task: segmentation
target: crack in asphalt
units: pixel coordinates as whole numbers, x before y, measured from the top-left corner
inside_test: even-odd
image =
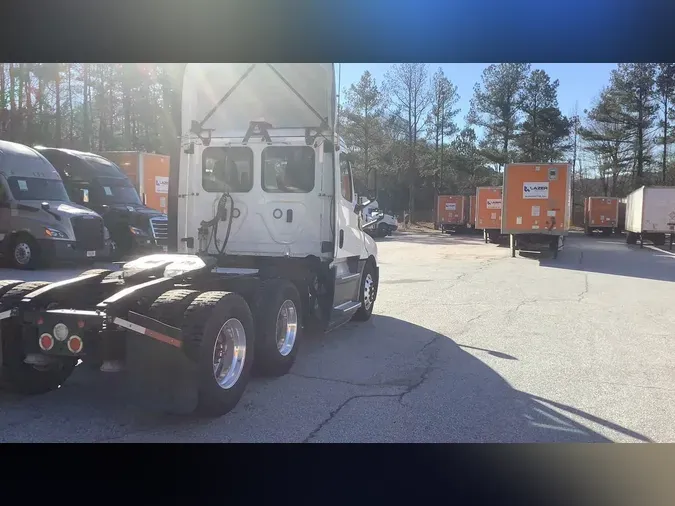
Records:
[[[407,385],[397,385],[405,388],[404,392],[393,394],[359,394],[351,396],[341,403],[333,410],[329,412],[328,416],[315,427],[301,443],[308,443],[329,423],[339,414],[342,409],[355,399],[368,398],[397,398],[399,403],[403,405],[403,400],[405,396],[413,392],[421,386],[428,378],[434,367],[433,363],[437,357],[435,353],[427,358],[427,362],[417,382]],[[425,344],[417,353],[419,357],[426,349],[437,342],[446,337],[436,332],[436,335]],[[374,385],[366,385],[369,386],[394,386],[390,384],[382,383]],[[330,381],[336,381],[324,378],[314,378]],[[348,383],[348,382],[338,380],[339,382]]]
[[[582,302],[582,300],[589,292],[589,281],[587,272],[584,276],[584,290],[579,294],[577,302]]]

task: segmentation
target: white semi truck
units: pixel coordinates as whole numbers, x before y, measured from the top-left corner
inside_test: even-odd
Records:
[[[218,416],[228,412],[240,401],[253,370],[265,375],[283,375],[292,367],[307,328],[330,330],[352,320],[363,321],[371,317],[380,281],[376,244],[360,225],[362,205],[357,203],[345,144],[337,135],[334,64],[186,64],[182,92],[179,170],[171,174],[169,218],[175,241],[168,254],[149,255],[125,264],[120,271],[93,270],[57,283],[0,281],[1,380],[6,389],[31,395],[55,389],[69,377],[80,359],[105,372],[124,374],[149,402],[173,412],[199,412]]]

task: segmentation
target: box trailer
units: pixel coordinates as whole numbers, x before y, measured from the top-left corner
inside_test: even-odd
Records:
[[[626,205],[625,229],[627,233],[626,238],[627,244],[636,244],[639,240],[641,248],[646,240],[651,241],[654,245],[661,246],[666,243],[666,234],[670,234],[670,246],[672,250],[673,238],[675,231],[675,187],[655,186],[644,186],[627,195]]]
[[[466,229],[468,222],[468,197],[457,195],[438,195],[436,198],[436,213],[435,228],[439,229],[443,232],[452,232],[461,229]]]
[[[479,187],[476,191],[476,218],[475,225],[476,229],[483,231],[483,235],[485,242],[498,242],[501,235],[502,201],[502,187]]]
[[[127,174],[146,205],[151,208],[161,212],[167,215],[168,183],[169,179],[170,157],[158,154],[140,152],[108,151],[99,154],[116,164]]]
[[[469,206],[468,223],[468,227],[475,230],[476,226],[476,195],[470,195],[469,198]]]
[[[611,235],[614,231],[618,230],[619,206],[619,199],[614,197],[586,197],[584,200],[584,230],[586,235],[592,235],[593,231],[597,230],[603,233],[603,235]]]
[[[547,249],[551,251],[555,259],[564,243],[564,238],[569,232],[571,213],[571,165],[566,163],[516,163],[505,166],[504,174],[501,233],[509,235],[511,254],[514,258],[516,250],[542,251]]]

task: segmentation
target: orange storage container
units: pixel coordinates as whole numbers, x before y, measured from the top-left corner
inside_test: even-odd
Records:
[[[611,234],[612,230],[618,227],[619,221],[619,199],[614,197],[588,197],[584,199],[584,225],[586,234],[590,235],[593,230],[601,230],[606,234]]]
[[[569,164],[547,164],[522,163],[506,165],[504,172],[502,219],[501,231],[505,234],[532,234],[565,235],[569,232],[571,213],[571,168]]]
[[[563,238],[568,234],[571,220],[571,164],[561,164],[531,163],[516,163],[507,165],[504,170],[504,181],[502,201],[502,217],[501,232],[510,236],[511,255],[515,256],[516,249],[527,250],[540,250],[544,248],[550,248],[555,258],[563,245]]]
[[[476,228],[484,230],[501,230],[502,204],[502,187],[478,187],[476,197],[477,206],[476,221]]]
[[[452,195],[438,195],[436,206],[437,211],[436,222],[436,227],[442,230],[453,230],[462,227],[466,227],[468,220],[468,198],[464,196]]]
[[[170,156],[139,152],[120,152],[104,152],[100,154],[118,165],[127,175],[148,207],[166,214],[168,203],[168,188],[170,165]]]

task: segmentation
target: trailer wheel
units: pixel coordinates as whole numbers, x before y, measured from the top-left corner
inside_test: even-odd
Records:
[[[255,344],[253,319],[250,308],[244,299],[238,294],[221,291],[212,291],[203,293],[194,299],[184,314],[182,326],[183,340],[186,354],[197,363],[199,388],[197,412],[211,416],[222,416],[234,408],[242,396],[249,381]]]
[[[35,366],[24,363],[25,356],[21,336],[21,327],[19,323],[10,319],[0,321],[1,328],[0,332],[2,349],[2,364],[0,368],[0,386],[11,392],[27,395],[34,395],[48,392],[57,388],[66,381],[73,371],[77,363],[77,358],[67,358],[48,366]],[[49,282],[37,282],[17,283],[0,297],[0,305],[8,307],[32,292],[50,284]],[[2,285],[0,292],[7,287]]]
[[[361,302],[361,306],[353,316],[352,319],[355,321],[361,321],[361,322],[369,320],[373,311],[378,289],[378,281],[372,261],[369,259],[364,267],[361,280],[359,302]]]
[[[286,374],[290,369],[295,361],[301,340],[303,331],[301,323],[302,305],[300,295],[296,287],[292,282],[282,279],[272,279],[262,283],[254,310],[254,316],[256,335],[255,341],[256,345],[254,371],[265,376],[280,376]]]

